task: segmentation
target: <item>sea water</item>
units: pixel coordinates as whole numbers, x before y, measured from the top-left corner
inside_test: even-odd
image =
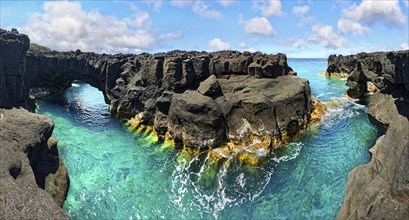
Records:
[[[374,144],[376,137],[376,129],[369,122],[367,116],[367,107],[344,96],[346,90],[345,81],[325,77],[318,74],[326,69],[326,59],[290,59],[289,64],[300,76],[309,80],[313,95],[323,101],[333,103],[320,124],[312,126],[300,138],[289,143],[282,149],[273,153],[265,163],[257,167],[244,166],[236,163],[234,158],[216,168],[209,165],[205,154],[188,161],[179,156],[179,151],[154,143],[144,133],[136,134],[131,132],[118,120],[109,116],[108,109],[101,92],[87,84],[75,84],[65,91],[48,98],[38,103],[38,112],[52,118],[55,122],[54,136],[59,139],[58,148],[61,156],[64,160],[70,177],[70,186],[67,198],[63,207],[72,219],[264,219],[334,219],[343,201],[348,174],[353,168],[370,160],[368,149]]]

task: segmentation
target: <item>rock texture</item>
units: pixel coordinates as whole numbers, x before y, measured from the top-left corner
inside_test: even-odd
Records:
[[[66,213],[60,207],[65,199],[68,188],[68,176],[62,161],[58,157],[57,143],[55,139],[49,139],[54,126],[52,120],[44,116],[37,115],[22,109],[9,109],[13,107],[22,107],[34,111],[34,101],[29,95],[30,81],[26,71],[26,52],[29,46],[29,38],[25,35],[19,34],[15,29],[9,32],[0,29],[0,219],[67,219]]]
[[[251,134],[261,135],[275,141],[296,133],[308,123],[312,109],[311,95],[308,81],[292,76],[297,74],[287,65],[285,54],[270,55],[259,53],[224,51],[211,53],[201,52],[172,51],[167,53],[131,55],[110,55],[90,53],[84,53],[80,51],[65,52],[43,51],[30,51],[27,55],[27,73],[31,78],[31,94],[35,96],[53,93],[64,89],[75,80],[86,82],[102,91],[113,115],[123,118],[137,117],[140,124],[153,127],[156,133],[163,139],[167,137],[172,138],[177,145],[195,148],[213,148],[221,145],[232,139],[240,139]]]
[[[368,91],[386,90],[383,93],[390,93],[398,86],[403,86],[409,89],[409,50],[404,51],[388,52],[360,53],[356,55],[345,56],[339,55],[340,56],[332,55],[328,58],[328,65],[327,72],[328,74],[341,73],[345,73],[349,75],[347,83],[350,88],[347,92],[348,95],[354,98],[358,98]]]
[[[344,202],[338,214],[337,219],[406,219],[409,214],[409,119],[409,85],[407,79],[409,79],[408,50],[399,52],[390,52],[367,54],[360,54],[356,56],[350,56],[352,64],[338,64],[342,66],[357,66],[349,80],[356,83],[357,87],[366,88],[358,91],[354,87],[350,87],[358,97],[362,95],[361,91],[366,90],[368,80],[373,83],[381,90],[373,96],[369,104],[368,116],[372,123],[378,126],[379,137],[374,147],[370,149],[372,156],[370,163],[356,167],[350,172]],[[332,66],[331,68],[345,68]],[[358,75],[361,80],[356,80]]]
[[[59,164],[59,159],[47,145],[47,141],[51,136],[54,124],[52,120],[45,116],[34,114],[22,109],[9,109],[11,110],[0,109],[0,219],[67,219],[67,216],[62,208],[60,208],[54,200],[64,201],[68,186],[65,182],[65,187],[56,189],[50,189],[54,192],[58,191],[59,196],[53,198],[47,191],[46,183],[45,179],[51,174],[63,169]],[[65,178],[67,181],[66,171],[61,171],[65,173]]]
[[[0,29],[0,108],[8,108],[21,106],[30,109],[34,109],[34,103],[28,96],[29,86],[25,71],[26,63],[26,53],[29,47],[29,38],[25,35],[19,34],[17,30],[7,31]]]

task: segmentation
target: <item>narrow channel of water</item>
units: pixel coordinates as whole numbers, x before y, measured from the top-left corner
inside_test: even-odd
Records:
[[[153,218],[176,219],[218,218],[241,219],[245,218],[258,219],[291,219],[318,218],[327,219],[334,218],[343,200],[348,173],[353,167],[369,161],[370,157],[368,150],[375,142],[376,130],[368,121],[366,107],[342,96],[346,90],[345,81],[338,79],[330,79],[316,74],[326,69],[326,59],[290,59],[289,63],[300,76],[309,79],[313,95],[324,101],[335,103],[320,125],[314,126],[302,137],[276,153],[264,164],[259,167],[238,166],[233,159],[229,167],[223,166],[218,169],[211,169],[205,165],[205,155],[185,164],[179,157],[177,151],[154,144],[142,134],[132,134],[118,121],[108,115],[107,108],[101,92],[86,84],[75,84],[63,93],[52,96],[38,104],[39,113],[49,116],[55,121],[54,136],[59,139],[59,151],[66,164],[70,177],[71,185],[64,207],[71,219],[140,219]]]

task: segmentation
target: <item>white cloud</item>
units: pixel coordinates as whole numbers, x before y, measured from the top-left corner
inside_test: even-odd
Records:
[[[209,48],[211,48],[213,50],[229,50],[230,48],[230,44],[226,42],[225,42],[218,38],[215,38],[211,40],[208,43]]]
[[[353,6],[343,11],[343,15],[346,17],[356,21],[361,21],[369,25],[378,22],[383,23],[386,25],[401,25],[405,23],[406,17],[402,14],[401,9],[399,5],[399,0],[387,0],[379,1],[367,0],[363,0],[358,6],[354,4]]]
[[[139,11],[139,9],[135,9],[135,11],[133,15],[132,14],[130,18],[126,18],[122,19],[127,23],[128,26],[139,28],[142,28],[151,27],[152,23],[151,19],[148,13],[143,11]]]
[[[235,4],[235,0],[218,0],[219,2],[222,6],[227,7],[231,6]]]
[[[285,14],[282,11],[281,1],[279,0],[253,0],[253,8],[260,11],[264,17],[267,17],[273,15],[281,16]]]
[[[241,48],[246,48],[247,47],[246,43],[242,42],[240,43],[239,43],[238,47]]]
[[[332,26],[327,25],[317,24],[318,25],[313,25],[312,30],[312,34],[308,39],[311,41],[315,42],[320,45],[329,48],[338,48],[342,46],[348,45],[349,43],[346,38],[344,38],[340,36],[333,32],[333,30]]]
[[[191,8],[193,12],[201,17],[211,18],[218,19],[223,17],[222,13],[214,9],[210,8],[208,4],[201,0],[191,1],[183,0],[185,1],[176,0],[172,0],[171,3],[171,5],[181,8],[182,8],[186,6],[192,7]]]
[[[402,0],[406,7],[409,8],[409,0]]]
[[[304,15],[300,20],[300,22],[298,24],[299,27],[304,27],[305,25],[309,25],[314,23],[316,22],[316,18],[313,16],[308,16],[304,17]]]
[[[403,43],[400,45],[400,49],[403,50],[409,50],[409,46],[408,43]]]
[[[303,39],[291,39],[290,42],[291,47],[296,48],[302,48],[306,46],[307,44],[307,42]]]
[[[277,33],[276,33],[271,24],[265,17],[256,17],[248,21],[245,21],[239,22],[244,24],[244,28],[246,33],[252,34],[261,35],[265,36],[270,37],[276,36]]]
[[[176,39],[181,38],[183,37],[183,33],[181,31],[177,31],[175,32],[170,32],[160,36],[161,39]]]
[[[247,48],[243,51],[247,51],[253,53],[258,51],[256,48],[252,47],[248,48]]]
[[[162,5],[162,0],[145,0],[145,3],[152,9],[157,12],[159,12]]]
[[[59,2],[47,2],[43,4],[44,13],[36,13],[31,16],[21,31],[29,35],[31,39],[31,41],[57,50],[71,50],[80,49],[84,51],[90,51],[111,53],[120,52],[126,53],[153,49],[158,44],[158,40],[151,28],[151,21],[149,16],[146,12],[140,11],[135,11],[134,15],[123,19],[119,19],[113,16],[103,16],[96,10],[89,12],[83,10],[80,2],[57,1]]]
[[[370,31],[370,28],[362,25],[357,22],[354,21],[349,19],[340,19],[337,24],[338,26],[338,31],[341,33],[351,33],[355,36],[356,35],[361,35],[365,33]]]
[[[306,14],[310,9],[310,7],[308,6],[294,6],[292,10],[292,13],[298,16]]]

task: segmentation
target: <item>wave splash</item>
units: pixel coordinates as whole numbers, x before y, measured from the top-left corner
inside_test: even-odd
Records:
[[[234,155],[229,158],[220,164],[216,164],[209,159],[209,154],[203,153],[194,158],[189,161],[185,159],[181,160],[174,170],[171,177],[172,181],[171,194],[169,198],[175,208],[181,213],[190,213],[194,210],[199,210],[197,214],[203,218],[212,217],[216,219],[220,218],[223,210],[229,207],[241,205],[255,200],[260,197],[266,187],[270,182],[276,166],[280,163],[295,159],[299,155],[303,145],[301,142],[289,143],[282,149],[272,153],[271,158],[262,166],[254,167],[239,164]]]

